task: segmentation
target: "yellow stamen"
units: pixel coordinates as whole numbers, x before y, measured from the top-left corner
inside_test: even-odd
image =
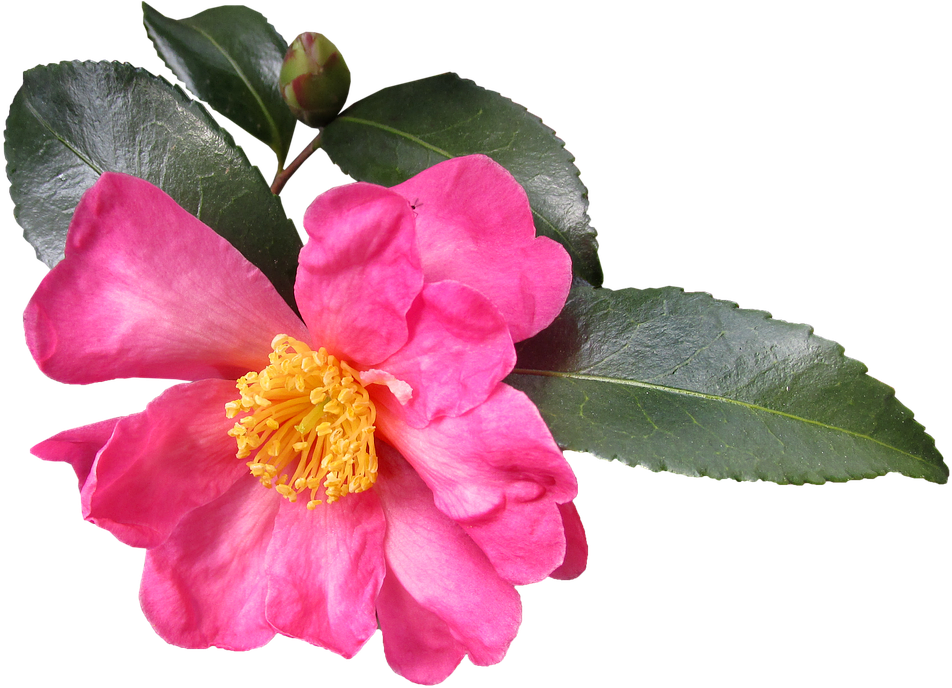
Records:
[[[373,486],[377,473],[377,459],[374,444],[376,410],[356,371],[322,348],[315,352],[302,342],[282,334],[274,338],[268,366],[260,372],[251,371],[237,380],[240,398],[224,405],[228,419],[245,413],[228,433],[237,443],[237,459],[247,459],[250,472],[267,488],[272,488],[293,503],[304,489],[311,491],[307,506],[310,511],[323,503],[333,503],[347,494],[362,492]]]

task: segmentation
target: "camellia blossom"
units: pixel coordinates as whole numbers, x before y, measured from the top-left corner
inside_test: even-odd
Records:
[[[539,332],[560,313],[571,282],[570,259],[558,243],[536,236],[525,192],[504,169],[483,155],[448,160],[391,189],[360,182],[332,190],[315,199],[303,219],[309,239],[301,254],[295,289],[299,318],[260,272],[223,239],[150,183],[125,175],[105,173],[80,201],[69,229],[64,258],[43,280],[24,314],[28,346],[43,372],[62,383],[90,383],[125,376],[182,379],[139,413],[63,432],[33,448],[42,459],[70,462],[79,478],[83,516],[127,544],[148,549],[140,593],[142,609],[159,635],[176,646],[248,649],[263,645],[279,632],[352,657],[380,625],[387,659],[395,671],[417,683],[436,683],[446,678],[466,655],[479,666],[501,661],[522,620],[517,584],[577,576],[585,567],[587,544],[573,501],[577,488],[574,476],[530,399],[501,381],[515,366],[514,343]]]

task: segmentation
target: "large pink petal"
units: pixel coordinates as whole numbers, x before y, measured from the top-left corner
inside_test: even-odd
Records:
[[[454,638],[448,625],[441,618],[418,603],[391,572],[386,577],[377,600],[378,617],[383,638],[384,650],[388,664],[396,673],[417,684],[432,685],[442,682],[453,672],[466,654],[466,648]]]
[[[186,648],[203,648],[214,646],[234,650],[246,650],[265,645],[276,633],[265,617],[267,582],[265,574],[266,553],[280,496],[264,488],[249,474],[216,500],[187,514],[162,545],[147,552],[140,592],[140,602],[146,616],[158,634],[169,643]]]
[[[268,583],[267,616],[270,623],[281,633],[331,650],[347,658],[352,657],[376,630],[375,601],[385,574],[383,543],[386,525],[375,491],[345,495],[336,503],[319,505],[312,511],[307,510],[303,502],[292,503],[282,500],[268,554]]]
[[[97,454],[107,442],[120,418],[116,418],[89,425],[64,431],[34,446],[30,452],[43,460],[68,462],[73,468],[79,482],[79,489],[82,490]]]
[[[23,314],[29,348],[41,369],[52,378],[69,383],[86,383],[124,377],[174,378],[191,380],[213,377],[234,378],[266,366],[272,338],[282,332],[306,341],[307,331],[262,273],[221,237],[175,203],[166,193],[142,179],[107,172],[87,191],[77,207],[68,232],[64,258],[44,279]]]
[[[400,409],[391,403],[379,404],[377,424],[384,439],[398,449],[414,467],[433,492],[436,506],[453,519],[472,528],[471,536],[482,544],[499,572],[512,582],[523,583],[542,580],[565,559],[565,541],[559,513],[555,504],[572,500],[578,491],[575,477],[533,404],[523,393],[500,383],[483,404],[460,416],[438,418],[422,429],[413,428],[401,416]],[[516,537],[521,533],[525,539],[521,547],[510,550],[493,542]]]
[[[562,309],[571,284],[571,259],[559,244],[545,237],[536,237],[531,208],[524,190],[505,169],[486,156],[475,155],[445,160],[392,189],[409,201],[417,212],[416,228],[425,277],[428,282],[450,279],[462,282],[482,292],[506,316],[514,341],[522,341],[546,327]]]
[[[236,444],[226,433],[235,423],[225,417],[224,404],[237,396],[233,383],[222,380],[205,380],[172,387],[150,403],[145,411],[122,418],[96,459],[82,491],[83,512],[86,519],[110,531],[120,540],[132,546],[151,548],[162,543],[186,513],[217,498],[249,471],[244,461],[235,458]]]
[[[389,446],[380,447],[380,472],[376,487],[387,519],[386,553],[388,572],[418,605],[443,620],[453,638],[463,646],[475,664],[484,665],[500,662],[516,633],[521,620],[521,603],[514,587],[501,579],[484,553],[466,534],[462,528],[434,507],[431,492],[410,466]],[[403,629],[391,621],[398,610],[387,609],[387,596],[379,602],[381,625],[389,660],[396,656],[402,669],[420,677],[447,670],[455,654],[449,637],[440,642],[436,635],[441,629],[424,615],[417,646],[392,637]],[[430,663],[425,650],[434,644],[442,649]]]
[[[412,210],[402,197],[382,187],[360,182],[330,190],[318,197],[307,210],[303,222],[310,238],[301,254],[295,290],[298,306],[311,332],[314,345],[326,347],[330,352],[356,366],[370,367],[397,351],[407,340],[406,314],[424,283],[417,250]]]
[[[588,547],[584,529],[574,502],[568,502],[563,504],[559,504],[559,508],[563,521],[566,543],[566,553],[564,561],[559,567],[550,574],[553,579],[568,580],[576,578],[583,573],[587,565]]]
[[[446,415],[456,416],[483,402],[496,385],[511,371],[515,363],[515,352],[506,323],[495,308],[478,292],[457,282],[426,284],[408,314],[409,339],[406,345],[389,358],[378,365],[380,369],[409,384],[412,389],[412,397],[404,407],[404,417],[414,426],[421,427],[433,418]]]

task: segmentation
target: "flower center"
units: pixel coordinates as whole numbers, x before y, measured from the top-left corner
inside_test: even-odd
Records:
[[[373,486],[377,473],[377,458],[374,446],[376,409],[355,370],[322,348],[315,352],[302,342],[281,333],[273,339],[269,366],[258,372],[251,371],[237,380],[240,398],[225,405],[228,418],[251,412],[237,422],[228,434],[236,439],[239,459],[252,457],[247,466],[266,488],[274,488],[292,503],[302,491],[310,490],[309,510],[322,503],[317,497],[322,490],[327,503],[332,503],[349,493],[363,492]]]

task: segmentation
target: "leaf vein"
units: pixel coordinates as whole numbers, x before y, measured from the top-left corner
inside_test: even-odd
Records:
[[[666,375],[672,375],[677,372],[681,368],[690,364],[700,353],[708,349],[721,338],[726,335],[726,332],[722,330],[707,344],[699,348],[682,362],[674,366]]]

